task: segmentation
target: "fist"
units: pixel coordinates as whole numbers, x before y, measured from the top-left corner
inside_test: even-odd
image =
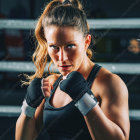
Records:
[[[39,78],[35,78],[30,84],[27,89],[27,93],[25,97],[26,101],[28,105],[34,108],[38,107],[42,101],[44,97],[41,89],[41,80],[43,79]]]
[[[43,78],[42,81],[42,88],[41,86],[44,97],[49,97],[50,95],[51,89],[53,89],[53,87],[51,83],[51,80],[47,79],[48,78]]]
[[[88,86],[88,83],[87,82],[82,75],[82,74],[76,71],[74,71],[69,74],[68,75],[65,80],[63,80],[60,84],[60,89],[68,94],[69,94],[69,95],[72,99],[77,101],[79,99],[86,93],[86,91],[90,90]]]

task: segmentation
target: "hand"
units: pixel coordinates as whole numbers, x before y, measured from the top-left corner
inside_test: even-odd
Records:
[[[45,97],[49,97],[50,95],[51,89],[53,89],[53,87],[50,81],[51,80],[49,80],[46,78],[47,79],[43,78],[42,83],[42,90]]]
[[[76,71],[71,72],[68,76],[67,76],[65,80],[63,80],[60,84],[60,89],[68,94],[69,94],[69,95],[73,100],[78,101],[86,92],[91,93],[93,94],[90,89],[87,82],[82,75],[82,74]]]
[[[40,104],[42,101],[44,97],[41,87],[41,83],[42,79],[40,78],[35,78],[30,84],[27,89],[27,93],[25,97],[25,99],[28,105],[34,108],[37,108]]]

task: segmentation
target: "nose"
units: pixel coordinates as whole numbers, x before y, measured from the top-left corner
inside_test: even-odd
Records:
[[[59,61],[64,61],[68,59],[67,54],[63,48],[61,48],[59,52]]]

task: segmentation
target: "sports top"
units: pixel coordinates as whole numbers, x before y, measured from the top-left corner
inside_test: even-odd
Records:
[[[45,100],[44,110],[43,115],[43,121],[44,127],[48,134],[49,134],[50,140],[92,140],[91,136],[90,135],[85,121],[83,116],[80,112],[75,106],[75,102],[73,101],[72,101],[68,104],[64,106],[59,108],[55,108],[55,107],[51,105],[50,101],[55,93],[55,91],[59,84],[62,78],[62,74],[56,81],[53,86],[53,90],[51,90],[51,94],[48,99],[47,97]],[[97,64],[95,64],[88,77],[87,80],[90,88],[97,74],[101,67]]]

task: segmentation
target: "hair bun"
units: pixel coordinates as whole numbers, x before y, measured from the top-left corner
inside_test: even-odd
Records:
[[[81,10],[83,9],[81,2],[78,0],[63,0],[63,4],[70,4],[75,7]]]
[[[63,5],[67,4],[71,4],[70,0],[65,0],[63,3]]]

